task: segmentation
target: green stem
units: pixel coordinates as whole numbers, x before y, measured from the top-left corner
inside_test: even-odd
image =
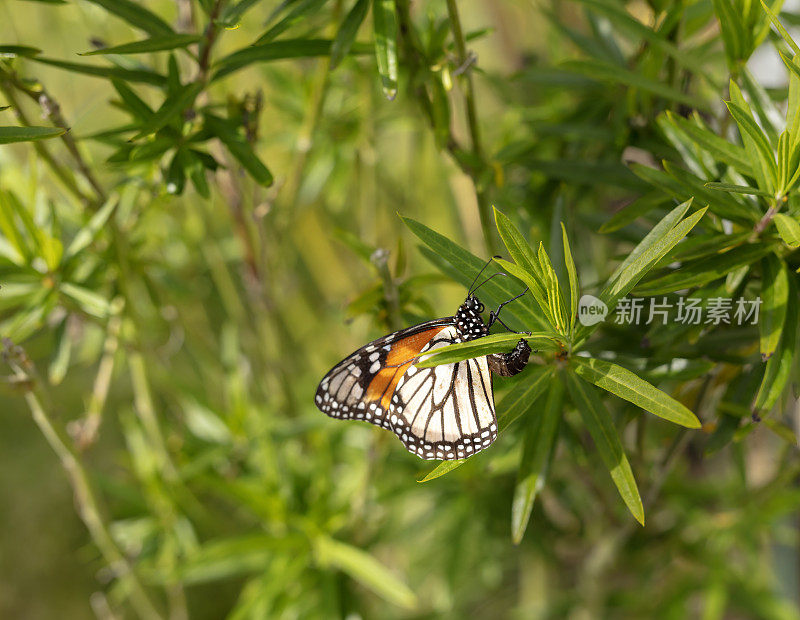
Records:
[[[60,137],[76,164],[77,169],[91,187],[96,195],[96,199],[91,199],[83,194],[76,186],[73,178],[72,183],[67,183],[68,189],[85,203],[91,210],[97,210],[107,201],[107,194],[81,154],[73,137],[69,130],[69,126],[61,112],[60,105],[52,98],[44,87],[40,85],[36,88],[30,87],[13,72],[1,70],[0,76],[2,80],[2,90],[12,104],[19,119],[25,124],[30,125],[19,103],[12,90],[19,91],[37,103],[52,124],[66,130]],[[59,178],[66,182],[65,173],[61,166],[47,153],[44,158]],[[42,155],[43,145],[36,143],[37,151]]]
[[[46,146],[42,142],[36,141],[33,146],[37,153],[54,174],[61,182],[67,191],[87,207],[91,207],[95,202],[79,188],[73,175],[68,169],[57,162]],[[33,126],[23,110],[15,93],[15,83],[10,79],[10,74],[0,69],[0,89],[12,108],[19,122],[25,126]]]
[[[474,158],[482,164],[470,174],[475,188],[481,225],[485,242],[490,255],[495,254],[495,246],[491,214],[491,207],[482,177],[486,167],[486,161],[483,149],[479,123],[478,119],[472,71],[467,68],[463,73],[465,107]],[[464,67],[470,62],[456,0],[447,0],[448,13],[457,53],[459,66]]]
[[[102,517],[98,500],[90,482],[88,474],[78,455],[63,432],[59,431],[41,404],[41,400],[37,394],[38,388],[34,387],[26,393],[25,397],[34,421],[57,456],[68,476],[75,495],[75,501],[78,514],[86,526],[92,539],[106,562],[113,570],[117,578],[126,583],[132,604],[138,615],[144,619],[163,618],[147,594],[132,565],[119,549],[110,534]],[[19,378],[30,378],[20,365],[11,361],[11,367]]]

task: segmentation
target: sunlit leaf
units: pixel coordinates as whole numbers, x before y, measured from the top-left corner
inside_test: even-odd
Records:
[[[381,76],[383,92],[388,99],[393,100],[397,92],[397,22],[395,12],[395,4],[393,0],[372,0],[372,8],[375,42],[375,51],[379,74]]]
[[[614,363],[599,359],[574,356],[573,361],[575,372],[584,379],[613,394],[634,404],[643,409],[668,421],[690,428],[700,428],[700,423],[696,416],[687,408],[664,392],[658,389],[631,371]]]
[[[42,140],[57,137],[64,134],[66,130],[59,127],[44,127],[28,126],[24,127],[4,126],[0,126],[0,144],[6,144],[18,142],[22,142]]]

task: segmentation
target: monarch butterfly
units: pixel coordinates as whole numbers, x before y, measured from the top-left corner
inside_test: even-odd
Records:
[[[357,350],[331,369],[319,383],[314,402],[322,412],[333,418],[363,420],[393,431],[410,452],[424,459],[454,460],[468,457],[488,447],[498,437],[492,386],[492,374],[511,376],[523,371],[532,350],[522,337],[511,352],[484,356],[428,368],[415,367],[421,355],[449,344],[473,340],[486,336],[495,320],[508,329],[498,316],[502,307],[525,293],[506,301],[490,314],[489,322],[485,323],[481,317],[484,307],[470,286],[466,299],[453,316],[428,321],[393,333],[378,339]]]

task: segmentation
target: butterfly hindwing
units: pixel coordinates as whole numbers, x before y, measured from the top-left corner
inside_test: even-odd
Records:
[[[414,364],[420,354],[460,340],[452,319],[439,319],[396,332],[366,345],[335,366],[322,380],[316,394],[316,405],[329,416],[341,419],[360,419],[391,430],[398,436],[409,451],[425,459],[452,460],[469,456],[492,444],[497,432],[490,374],[486,356],[430,368],[417,368]]]

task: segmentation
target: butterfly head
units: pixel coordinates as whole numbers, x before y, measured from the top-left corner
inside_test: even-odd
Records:
[[[475,296],[470,294],[455,314],[455,323],[457,331],[463,340],[470,340],[480,338],[488,334],[488,327],[484,322],[481,314],[485,309],[483,304]]]

